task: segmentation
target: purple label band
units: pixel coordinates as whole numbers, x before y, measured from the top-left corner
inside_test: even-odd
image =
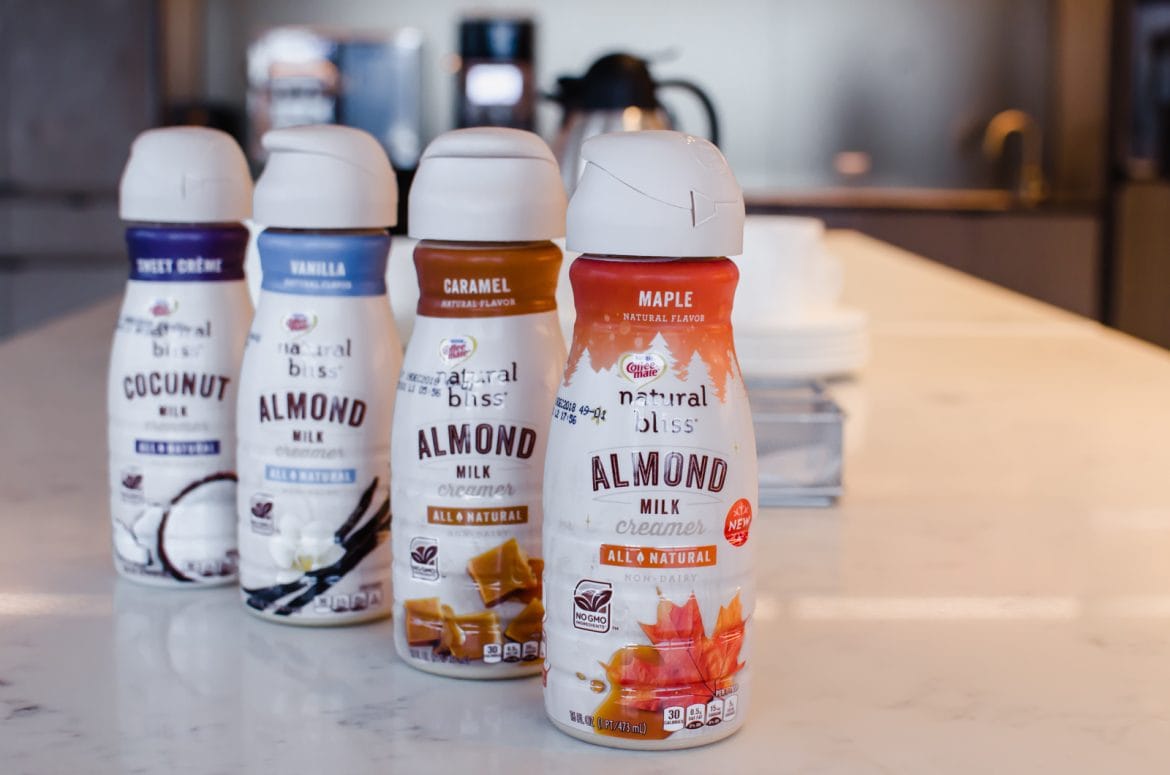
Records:
[[[166,282],[201,282],[236,281],[244,279],[244,262],[249,234],[242,225],[221,226],[154,226],[130,227],[126,232],[131,280]]]
[[[184,441],[135,439],[135,450],[136,454],[171,456],[187,456],[218,455],[220,451],[220,440],[200,440]]]

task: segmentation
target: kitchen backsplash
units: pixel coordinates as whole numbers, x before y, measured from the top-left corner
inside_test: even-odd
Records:
[[[982,187],[996,185],[995,168],[983,159],[980,143],[987,121],[1002,108],[1023,108],[1043,126],[1048,121],[1046,92],[1053,5],[1046,0],[755,0],[649,2],[645,0],[555,1],[529,4],[538,20],[537,77],[543,90],[553,89],[557,75],[581,73],[600,54],[620,49],[654,58],[656,76],[692,78],[711,93],[722,118],[724,148],[746,188],[828,186],[843,182],[833,162],[840,151],[863,151],[870,157],[866,184],[938,187]],[[423,131],[428,138],[451,126],[455,101],[453,78],[443,65],[456,48],[456,20],[469,9],[514,12],[524,4],[457,0],[333,0],[208,0],[206,87],[214,98],[242,104],[244,92],[244,52],[250,38],[271,25],[301,23],[380,29],[414,26],[424,34]],[[669,104],[684,129],[703,133],[706,121],[690,99],[680,95]],[[559,112],[548,104],[541,114],[541,130],[550,136]]]

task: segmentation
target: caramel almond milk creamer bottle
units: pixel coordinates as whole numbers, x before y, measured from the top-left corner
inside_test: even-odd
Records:
[[[189,126],[144,131],[135,141],[120,184],[120,216],[129,223],[126,234],[131,271],[113,340],[108,385],[109,451],[113,556],[119,574],[145,584],[187,588],[229,583],[236,578],[236,453],[235,420],[237,378],[252,310],[245,284],[243,264],[249,234],[241,222],[251,215],[252,182],[243,153],[230,135],[214,130]]]
[[[577,316],[563,381],[555,401],[544,479],[545,705],[553,724],[573,736],[598,744],[637,749],[683,748],[706,744],[734,733],[744,722],[750,683],[750,618],[754,602],[750,529],[758,488],[755,445],[747,397],[734,349],[730,317],[738,269],[726,256],[741,252],[744,205],[741,191],[723,156],[710,142],[673,131],[648,131],[597,136],[582,147],[586,165],[567,211],[567,248],[582,252],[570,270]]]
[[[391,447],[393,468],[395,637],[398,654],[412,666],[431,672],[471,678],[503,678],[540,672],[542,632],[541,487],[551,410],[566,355],[556,310],[555,291],[562,254],[551,240],[564,232],[565,196],[554,157],[539,136],[515,129],[477,128],[448,132],[432,142],[424,154],[411,190],[409,206],[411,235],[422,240],[413,253],[421,294],[399,384]]]
[[[390,240],[387,228],[396,222],[397,188],[387,154],[373,137],[361,130],[337,126],[307,126],[267,132],[262,141],[270,156],[255,190],[255,220],[265,228],[257,240],[262,270],[261,290],[240,376],[238,525],[242,595],[248,610],[262,617],[291,624],[324,625],[352,623],[389,615],[391,607],[390,576],[389,441],[395,385],[401,365],[401,347],[386,295],[385,277]]]

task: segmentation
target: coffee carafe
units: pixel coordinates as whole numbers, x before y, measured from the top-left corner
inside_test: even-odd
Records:
[[[656,96],[660,89],[677,88],[691,92],[701,103],[707,115],[710,140],[717,145],[719,141],[718,120],[712,101],[702,89],[692,82],[678,79],[655,81],[651,74],[646,60],[626,53],[611,53],[594,62],[583,77],[564,76],[558,79],[558,93],[549,97],[561,105],[564,111],[560,129],[553,145],[567,192],[572,193],[584,165],[580,155],[581,145],[590,137],[604,133],[674,128],[672,120]]]

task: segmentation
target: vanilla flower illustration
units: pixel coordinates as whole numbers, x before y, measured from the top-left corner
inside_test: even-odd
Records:
[[[277,566],[277,583],[288,583],[299,579],[304,573],[334,564],[344,555],[344,550],[336,541],[333,528],[325,522],[307,519],[295,513],[287,512],[277,518],[277,533],[270,538],[269,545],[270,554]]]

